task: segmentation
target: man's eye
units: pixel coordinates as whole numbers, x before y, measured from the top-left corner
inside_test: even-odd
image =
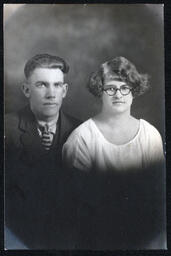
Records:
[[[63,85],[63,83],[55,83],[55,87],[62,87]]]
[[[37,83],[36,86],[40,88],[43,87],[47,86],[46,85],[46,83],[42,82],[41,83]]]

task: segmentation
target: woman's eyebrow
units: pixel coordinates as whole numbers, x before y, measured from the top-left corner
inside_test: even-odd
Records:
[[[122,85],[117,85],[113,83],[114,84],[111,84],[105,85],[105,88],[116,87],[127,86],[127,84],[126,83],[120,84]]]

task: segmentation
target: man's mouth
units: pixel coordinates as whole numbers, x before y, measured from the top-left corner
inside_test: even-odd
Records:
[[[51,102],[47,102],[42,105],[57,105],[57,103]]]

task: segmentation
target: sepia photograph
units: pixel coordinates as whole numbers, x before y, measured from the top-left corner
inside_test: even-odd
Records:
[[[4,250],[90,250],[94,251],[119,250],[167,250],[166,205],[166,154],[165,121],[164,22],[164,4],[3,4],[4,64],[4,146],[5,156],[4,179]]]

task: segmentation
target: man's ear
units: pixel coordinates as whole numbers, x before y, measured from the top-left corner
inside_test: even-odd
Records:
[[[30,97],[30,88],[28,83],[26,82],[24,82],[21,87],[21,89],[25,96],[28,98]]]
[[[65,98],[68,90],[68,84],[66,82],[63,86],[63,98]]]

